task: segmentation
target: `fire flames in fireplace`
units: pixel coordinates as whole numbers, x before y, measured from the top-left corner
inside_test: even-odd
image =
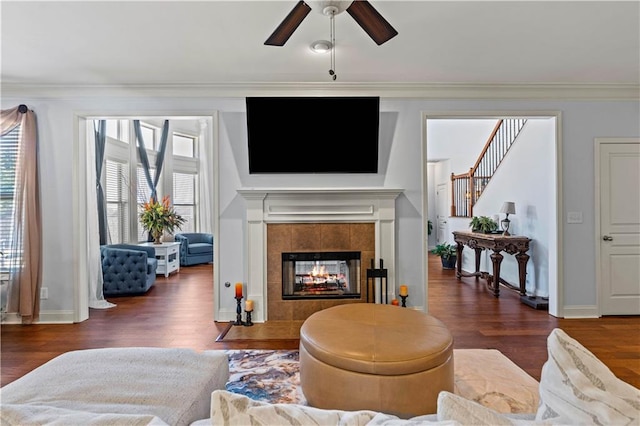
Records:
[[[283,253],[283,298],[315,298],[319,297],[338,298],[351,298],[360,297],[360,252],[323,252],[321,253]]]
[[[348,281],[344,273],[337,272],[333,273],[328,272],[328,267],[336,266],[333,264],[326,265],[322,264],[314,264],[309,272],[300,274],[296,274],[296,290],[300,292],[309,292],[313,293],[318,292],[340,292],[345,288]]]

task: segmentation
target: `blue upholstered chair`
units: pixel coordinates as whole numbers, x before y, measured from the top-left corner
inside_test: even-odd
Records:
[[[205,263],[209,263],[213,262],[213,237],[211,234],[203,233],[177,233],[175,236],[175,241],[180,243],[180,262],[181,266],[186,266]]]
[[[148,291],[155,282],[156,278],[156,271],[158,264],[155,255],[155,249],[152,247],[146,247],[130,244],[114,244],[101,246],[101,257],[103,277],[103,292],[105,296],[117,296],[142,294]]]

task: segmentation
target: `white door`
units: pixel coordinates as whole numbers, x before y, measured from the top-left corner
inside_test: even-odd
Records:
[[[599,282],[600,292],[600,314],[605,315],[640,315],[640,139],[597,139],[596,144],[599,166],[596,167],[596,176],[600,178],[597,187],[600,218],[599,222],[600,272]]]
[[[436,201],[437,217],[436,234],[437,244],[441,244],[448,241],[448,235],[447,237],[448,229],[447,222],[449,205],[448,207],[448,201],[447,184],[437,184]]]

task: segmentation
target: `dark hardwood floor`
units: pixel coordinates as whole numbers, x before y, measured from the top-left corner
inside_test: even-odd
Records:
[[[89,320],[76,324],[1,325],[1,386],[9,383],[65,351],[89,348],[141,346],[166,347],[189,347],[196,350],[219,349],[297,349],[299,340],[256,340],[237,342],[215,342],[216,338],[228,324],[213,322],[212,265],[203,265],[183,268],[168,278],[158,276],[156,284],[145,296],[112,298],[117,307],[105,310],[91,310]],[[501,289],[501,297],[496,299],[486,290],[484,281],[471,278],[456,280],[453,270],[442,270],[439,257],[429,255],[429,313],[442,320],[453,333],[455,348],[496,348],[539,381],[542,366],[547,359],[546,338],[553,328],[561,328],[584,345],[603,361],[617,376],[635,386],[640,388],[640,317],[606,317],[598,319],[579,319],[567,320],[554,318],[545,311],[537,311],[519,302],[517,294],[505,289]],[[411,305],[411,294],[407,302]]]

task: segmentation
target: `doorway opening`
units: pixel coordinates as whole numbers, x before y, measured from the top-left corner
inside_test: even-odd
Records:
[[[217,186],[218,162],[217,119],[217,113],[187,114],[162,114],[134,111],[121,114],[105,113],[79,114],[74,117],[76,133],[74,139],[74,162],[73,185],[74,189],[73,210],[79,225],[73,234],[74,248],[73,256],[77,261],[78,268],[74,272],[74,322],[80,322],[89,318],[89,285],[93,280],[93,268],[88,253],[96,250],[89,250],[88,225],[94,218],[89,216],[94,209],[89,206],[85,195],[92,187],[95,192],[95,185],[87,179],[89,167],[95,163],[95,156],[92,149],[94,143],[93,130],[94,120],[108,120],[121,133],[115,139],[115,146],[125,149],[127,144],[135,143],[135,136],[132,129],[125,125],[135,119],[147,124],[149,128],[143,137],[148,152],[158,148],[152,135],[155,124],[169,120],[169,132],[175,140],[176,155],[164,156],[170,172],[160,176],[162,194],[185,188],[185,173],[194,162],[199,161],[197,169],[202,178],[197,180],[191,175],[194,185],[187,187],[193,189],[198,188],[199,192],[192,195],[201,203],[201,191],[209,192],[209,204],[198,217],[193,219],[191,226],[197,227],[201,232],[207,232],[214,235],[214,245],[217,246],[218,240],[215,236],[219,234],[217,220],[219,207]],[[137,204],[137,186],[133,191],[133,206],[123,207],[122,223],[113,229],[117,239],[127,239],[135,244],[138,240],[137,230],[128,228],[124,223],[137,219],[134,208]],[[130,163],[120,169],[128,169],[129,182],[141,179],[144,175],[140,173],[134,150],[128,150]],[[217,268],[213,268],[213,288],[218,284]],[[184,209],[192,208],[195,216],[196,206],[185,203]],[[214,264],[217,263],[218,248],[214,247]],[[190,153],[196,156],[196,152],[189,149],[197,150],[198,159],[188,158]],[[197,140],[199,147],[188,144]],[[125,158],[127,154],[121,149],[121,157]],[[111,159],[117,167],[117,156]],[[121,172],[113,176],[124,176]]]
[[[531,259],[527,266],[526,283],[528,294],[548,298],[550,315],[562,316],[560,255],[561,211],[559,192],[561,187],[559,113],[555,112],[429,113],[423,113],[425,149],[427,215],[424,221],[431,220],[436,226],[436,235],[427,240],[427,245],[446,243],[455,244],[452,231],[470,231],[471,216],[456,216],[452,207],[452,175],[468,172],[477,160],[498,120],[513,118],[526,118],[527,122],[517,140],[506,155],[475,205],[472,216],[487,216],[499,222],[505,215],[499,212],[504,202],[516,202],[516,215],[510,215],[512,233],[532,238],[533,242],[530,253]],[[511,282],[518,282],[517,261],[505,255],[500,276]],[[475,270],[473,250],[464,247],[462,270]],[[490,253],[482,253],[481,270],[491,271]],[[426,296],[428,301],[428,269]]]

